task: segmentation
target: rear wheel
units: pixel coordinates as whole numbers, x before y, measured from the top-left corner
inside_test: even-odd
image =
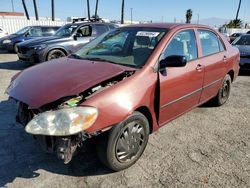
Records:
[[[64,51],[63,53],[63,51],[59,49],[54,49],[56,50],[52,50],[48,53],[47,60],[48,62],[50,60],[59,58],[67,56],[66,55]]]
[[[97,150],[99,158],[103,163],[105,165],[109,168],[115,171],[119,171],[127,168],[134,164],[138,160],[142,154],[147,144],[149,135],[149,124],[147,118],[142,114],[138,112],[135,112],[125,120],[114,127],[107,133],[103,135],[98,139]]]
[[[224,79],[221,87],[218,92],[217,96],[213,99],[213,101],[216,106],[220,106],[224,104],[228,100],[231,90],[231,79],[230,75],[227,74]]]

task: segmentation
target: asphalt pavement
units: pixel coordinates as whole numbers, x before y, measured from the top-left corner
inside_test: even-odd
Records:
[[[0,187],[37,187],[121,187],[229,187],[250,187],[250,73],[246,72],[240,75],[237,80],[233,85],[231,95],[228,102],[223,107],[215,107],[203,106],[195,109],[166,125],[150,136],[148,145],[144,153],[139,161],[129,169],[119,172],[112,172],[101,164],[98,159],[92,146],[95,143],[88,143],[87,151],[82,151],[76,156],[70,164],[65,165],[54,156],[43,152],[31,135],[26,134],[22,126],[15,122],[16,107],[14,101],[8,100],[8,96],[4,92],[8,85],[12,76],[19,71],[27,68],[27,65],[17,60],[16,54],[8,54],[4,52],[0,52]]]

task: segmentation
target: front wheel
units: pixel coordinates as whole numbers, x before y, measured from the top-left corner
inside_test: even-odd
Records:
[[[54,49],[56,50],[52,50],[48,53],[47,57],[47,61],[54,59],[61,58],[61,57],[65,57],[66,55],[63,51],[59,49]]]
[[[105,165],[109,168],[115,171],[119,171],[127,168],[134,164],[140,157],[146,147],[148,141],[150,129],[149,131],[149,124],[147,119],[144,115],[139,112],[135,112],[124,121],[113,127],[107,134],[101,135],[98,141],[97,146],[97,150],[98,156],[101,161]]]

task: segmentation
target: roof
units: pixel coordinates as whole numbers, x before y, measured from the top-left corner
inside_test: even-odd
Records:
[[[194,24],[178,23],[148,23],[146,24],[137,24],[126,26],[124,27],[137,27],[158,28],[171,29],[177,27],[203,27],[210,28],[210,27],[203,25],[198,24]]]

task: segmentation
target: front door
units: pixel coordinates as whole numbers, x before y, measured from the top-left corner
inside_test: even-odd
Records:
[[[163,71],[159,72],[160,88],[160,108],[159,123],[161,126],[168,122],[187,111],[198,104],[201,96],[203,80],[204,70],[203,66],[198,58],[198,53],[195,33],[194,30],[189,29],[178,32],[172,39],[168,46],[164,51],[161,58],[165,58],[172,55],[185,55],[188,61],[187,65],[184,67],[170,67]]]

